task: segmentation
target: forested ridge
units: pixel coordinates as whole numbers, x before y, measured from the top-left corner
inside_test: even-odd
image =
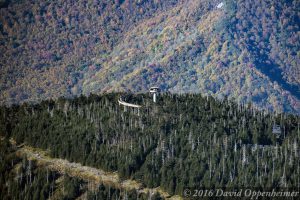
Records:
[[[111,183],[103,182],[96,182],[86,177],[79,176],[68,172],[63,172],[49,166],[45,163],[41,164],[40,160],[33,158],[31,154],[37,154],[37,158],[40,158],[40,151],[35,153],[31,150],[23,155],[22,148],[18,147],[10,140],[1,138],[0,143],[0,162],[0,198],[4,200],[9,199],[32,200],[55,199],[59,200],[76,199],[100,200],[105,199],[138,199],[145,200],[150,198],[154,200],[158,200],[162,199],[159,194],[152,192],[139,192],[133,189],[126,189],[117,187]]]
[[[187,94],[177,95],[169,93],[159,94],[157,105],[153,103],[149,94],[126,94],[110,93],[110,94],[83,96],[73,99],[60,98],[56,101],[50,100],[33,105],[29,104],[16,105],[9,107],[2,106],[0,110],[0,125],[1,135],[6,138],[13,137],[19,144],[23,143],[50,151],[51,156],[61,158],[110,171],[116,171],[125,179],[132,178],[140,181],[150,188],[160,186],[171,194],[177,194],[181,195],[185,187],[195,188],[228,187],[240,188],[247,187],[267,188],[300,187],[300,177],[299,142],[300,138],[299,125],[299,116],[287,114],[277,114],[257,110],[253,106],[244,104],[239,105],[229,100],[220,101],[210,97],[203,97],[198,94]],[[144,105],[139,109],[125,108],[117,103],[121,95],[128,102]]]
[[[240,103],[251,102],[256,106],[274,111],[300,113],[300,90],[299,17],[299,1],[271,0],[260,1],[234,0],[91,0],[24,1],[6,0],[0,2],[0,103],[7,104],[26,102],[38,102],[42,100],[64,96],[77,96],[81,94],[100,93],[108,91],[118,92],[123,91],[145,92],[151,86],[155,84],[165,91],[176,93],[200,93],[220,98],[229,97]]]

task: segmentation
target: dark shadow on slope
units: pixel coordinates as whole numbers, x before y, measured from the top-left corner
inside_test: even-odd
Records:
[[[0,9],[3,8],[7,8],[10,2],[11,4],[11,1],[9,0],[0,0]]]
[[[262,63],[258,61],[257,61],[254,63],[257,68],[258,69],[264,74],[269,77],[272,82],[276,82],[275,81],[285,90],[288,91],[293,95],[299,100],[300,100],[300,88],[298,85],[294,85],[290,84],[285,80],[283,79],[282,75],[282,71],[278,65],[274,63],[269,63],[271,64],[266,63]],[[268,58],[264,57],[263,56],[263,60],[265,60]]]

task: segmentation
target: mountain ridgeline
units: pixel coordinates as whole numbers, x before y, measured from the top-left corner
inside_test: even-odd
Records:
[[[22,1],[0,1],[0,92],[0,102],[7,104],[26,102],[37,102],[45,99],[76,96],[82,94],[122,91],[145,92],[151,85],[157,85],[165,91],[176,93],[199,93],[220,98],[231,98],[240,103],[252,102],[253,105],[270,110],[300,113],[300,95],[299,86],[300,75],[299,12],[300,2],[296,0],[261,1],[233,0],[117,0],[94,0]]]
[[[300,143],[299,116],[284,114],[277,115],[256,110],[251,105],[237,104],[229,100],[218,101],[211,97],[203,97],[198,94],[185,94],[179,95],[168,93],[159,95],[157,104],[153,104],[150,94],[142,94],[138,95],[112,93],[99,96],[93,95],[87,97],[81,96],[74,99],[59,98],[57,101],[49,100],[33,105],[25,103],[21,105],[0,108],[0,128],[2,137],[15,139],[17,143],[48,150],[52,156],[113,172],[117,171],[122,178],[139,180],[149,188],[160,186],[170,194],[177,194],[182,195],[185,187],[196,188],[203,187],[208,188],[225,187],[240,188],[247,187],[268,188],[299,187],[300,167],[300,154],[299,149]],[[142,105],[139,110],[118,105],[118,100],[121,95],[125,101]]]

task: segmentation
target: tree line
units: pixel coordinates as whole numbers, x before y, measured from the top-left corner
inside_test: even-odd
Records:
[[[110,171],[118,171],[122,178],[131,178],[141,181],[148,187],[155,187],[160,186],[171,194],[182,194],[183,188],[188,187],[245,187],[249,186],[278,188],[283,187],[299,187],[300,182],[299,147],[299,116],[287,114],[276,114],[258,110],[249,105],[237,104],[228,99],[218,100],[211,97],[203,97],[199,94],[172,94],[168,93],[160,94],[157,104],[153,103],[150,95],[146,94],[135,95],[113,93],[109,94],[84,96],[73,99],[61,98],[55,101],[51,100],[32,105],[26,104],[0,108],[0,122],[1,134],[6,137],[13,137],[19,144],[23,143],[50,151],[52,156],[61,158]],[[128,108],[118,105],[117,101],[120,95],[126,96],[126,101],[137,103],[144,106],[139,110]],[[279,133],[274,133],[274,127],[279,127]]]

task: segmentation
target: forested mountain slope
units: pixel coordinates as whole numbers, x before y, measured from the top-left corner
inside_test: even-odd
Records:
[[[126,180],[123,183],[115,173],[106,173],[101,170],[81,165],[77,163],[71,163],[65,160],[52,158],[48,156],[46,152],[39,149],[22,145],[16,146],[13,140],[0,138],[0,158],[1,162],[0,169],[0,199],[40,200],[49,199],[53,200],[82,199],[90,200],[101,199],[136,199],[145,200],[150,198],[153,200],[159,200],[164,199],[175,200],[179,198],[178,196],[173,197],[157,189],[142,188],[138,183]],[[161,197],[158,192],[165,196]]]
[[[279,1],[213,0],[165,0],[140,0],[110,1],[106,0],[52,1],[7,1],[0,10],[0,67],[1,72],[0,99],[2,103],[16,103],[26,101],[37,101],[48,98],[110,91],[126,91],[143,92],[153,85],[157,85],[164,90],[179,93],[194,92],[211,95],[219,98],[228,97],[240,102],[250,102],[259,107],[274,110],[300,113],[299,26],[299,1]]]
[[[160,95],[156,104],[152,103],[151,97],[147,94],[134,95],[113,93],[100,96],[81,97],[70,100],[60,98],[56,101],[44,101],[40,104],[32,105],[27,104],[10,107],[0,107],[0,128],[2,137],[14,138],[18,144],[22,143],[49,151],[52,156],[113,172],[117,171],[124,180],[130,178],[140,181],[150,188],[154,188],[160,186],[170,194],[177,194],[182,195],[185,187],[196,188],[203,187],[210,188],[227,187],[242,188],[247,187],[268,188],[299,187],[300,167],[299,151],[300,131],[300,121],[299,116],[283,114],[277,115],[259,111],[248,105],[238,105],[230,101],[225,100],[221,102],[214,99],[188,94],[183,95],[165,94]],[[143,105],[140,109],[125,108],[117,102],[121,95],[126,101]]]
[[[156,193],[142,193],[132,189],[125,190],[125,189],[119,187],[115,187],[111,184],[96,181],[86,175],[82,178],[80,175],[89,173],[88,169],[82,169],[81,173],[74,174],[71,170],[75,171],[73,167],[63,172],[56,169],[52,166],[48,166],[46,162],[42,162],[39,160],[33,160],[32,155],[30,158],[26,157],[29,152],[20,155],[20,149],[12,144],[6,139],[0,141],[0,158],[1,162],[0,169],[0,198],[3,199],[30,200],[43,200],[47,199],[56,200],[84,199],[88,200],[103,199],[139,199],[144,200],[149,199],[149,195],[154,200],[161,200],[162,198]],[[57,166],[58,169],[61,166]]]

